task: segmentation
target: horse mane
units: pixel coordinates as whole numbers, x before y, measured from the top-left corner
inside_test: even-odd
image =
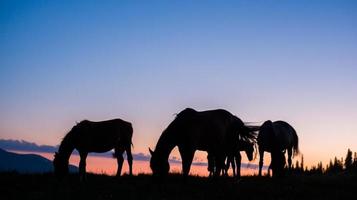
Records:
[[[197,111],[191,108],[186,108],[180,112],[176,114],[176,118],[181,118],[183,116],[195,114],[197,113]]]
[[[162,136],[164,136],[169,132],[177,130],[182,127],[180,126],[185,123],[187,120],[189,118],[193,116],[197,113],[197,111],[191,108],[187,108],[182,111],[176,114],[175,118],[162,133]]]
[[[158,149],[160,153],[161,153],[168,156],[168,155],[174,147],[175,145],[174,143],[176,142],[174,137],[176,137],[176,135],[170,133],[175,132],[179,132],[182,127],[182,125],[186,122],[189,117],[186,116],[193,116],[197,111],[191,108],[187,108],[182,111],[176,114],[175,118],[162,133],[157,143],[155,149],[155,153]]]
[[[241,134],[239,135],[239,139],[243,141],[245,141],[251,143],[256,143],[258,133],[257,132],[257,131],[246,126],[242,127],[247,130],[243,131],[244,134],[243,135]]]
[[[67,150],[72,148],[73,145],[72,145],[75,138],[75,133],[76,133],[75,129],[76,129],[83,124],[83,122],[89,121],[88,120],[84,120],[82,121],[76,124],[76,125],[72,127],[70,131],[63,137],[59,147],[59,153],[60,153]]]

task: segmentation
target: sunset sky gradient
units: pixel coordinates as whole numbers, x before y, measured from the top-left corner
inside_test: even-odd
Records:
[[[229,110],[244,121],[259,124],[266,120],[285,120],[295,127],[300,138],[300,148],[307,164],[315,164],[320,160],[326,163],[332,158],[345,156],[348,147],[357,152],[357,1],[304,0],[300,1],[98,1],[29,1],[1,0],[0,8],[0,139],[22,139],[40,144],[58,145],[61,139],[77,121],[85,119],[97,121],[115,118],[121,118],[132,122],[134,127],[134,152],[148,153],[148,147],[154,148],[162,131],[174,118],[174,114],[187,107],[203,110],[221,108]],[[205,154],[199,154],[203,160]]]

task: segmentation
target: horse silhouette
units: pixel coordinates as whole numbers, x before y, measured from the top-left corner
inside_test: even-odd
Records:
[[[229,167],[232,166],[233,174],[234,177],[240,177],[241,158],[240,151],[245,151],[246,154],[249,161],[252,161],[254,156],[254,142],[242,140],[239,140],[238,143],[236,156],[227,156],[226,164],[223,170],[223,174],[227,176],[228,174]],[[208,162],[208,166],[209,176],[213,176],[213,175],[215,168],[214,158],[210,155],[207,156]],[[237,167],[237,172],[236,169],[236,165]]]
[[[150,166],[155,177],[162,177],[168,174],[170,167],[168,160],[169,155],[174,147],[177,146],[182,159],[182,170],[184,178],[188,176],[194,155],[196,150],[206,151],[210,155],[214,157],[216,165],[215,176],[219,176],[221,171],[224,167],[224,161],[226,157],[234,155],[237,148],[239,137],[244,138],[247,140],[254,139],[255,135],[244,124],[240,119],[229,112],[221,109],[204,111],[199,112],[191,108],[186,108],[178,114],[176,117],[163,132],[159,139],[154,152],[150,148],[149,150],[152,156],[150,160]]]
[[[114,119],[100,122],[94,122],[86,120],[82,121],[74,126],[66,135],[63,139],[59,147],[59,151],[55,153],[55,156],[53,161],[54,167],[54,171],[57,177],[62,177],[68,173],[68,166],[69,158],[73,150],[77,149],[80,155],[79,172],[80,178],[81,180],[85,179],[86,167],[86,159],[89,152],[94,152],[101,153],[109,151],[113,149],[115,151],[113,155],[117,158],[117,162],[118,166],[117,171],[117,176],[120,176],[124,159],[122,154],[126,151],[128,164],[129,164],[129,172],[132,176],[132,160],[133,160],[131,152],[132,139],[133,129],[131,123],[125,121],[120,119]]]
[[[288,153],[288,166],[291,170],[292,160],[292,155],[296,155],[299,153],[298,144],[298,137],[293,127],[286,122],[282,121],[277,121],[273,122],[269,120],[264,122],[260,128],[257,140],[258,144],[260,160],[259,163],[259,177],[261,174],[263,163],[264,151],[271,153],[271,157],[272,159],[271,164],[268,169],[268,174],[270,174],[270,169],[274,170],[273,171],[273,176],[281,174],[282,170],[285,165],[285,156],[284,156],[286,149]]]

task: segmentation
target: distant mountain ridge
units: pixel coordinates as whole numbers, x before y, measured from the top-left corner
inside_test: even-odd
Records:
[[[52,161],[45,158],[41,156],[33,154],[19,154],[6,151],[2,149],[0,149],[0,171],[2,172],[11,171],[15,171],[21,173],[40,173],[53,172],[53,166]],[[70,172],[77,172],[78,168],[76,166],[70,165],[69,168]]]

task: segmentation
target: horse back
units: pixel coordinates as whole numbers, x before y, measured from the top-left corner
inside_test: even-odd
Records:
[[[273,123],[274,125],[274,129],[275,135],[280,144],[281,144],[282,148],[291,148],[294,144],[295,139],[296,141],[296,132],[294,128],[289,124],[287,122],[281,121],[277,121]]]
[[[177,134],[180,141],[184,143],[190,143],[194,148],[205,151],[211,149],[222,149],[225,144],[227,140],[229,128],[233,115],[227,111],[222,109],[203,111],[197,111],[188,108],[180,112],[172,123],[176,123],[177,125],[175,128],[174,134]]]
[[[124,145],[130,147],[132,138],[133,131],[131,123],[120,119],[113,119],[111,120],[95,122],[86,120],[86,121],[81,122],[80,126],[80,130],[78,136],[77,135],[78,140],[78,144],[79,148],[87,148],[91,151],[98,152],[102,152],[107,151],[119,145]]]
[[[264,122],[261,127],[260,126],[259,133],[257,139],[257,144],[258,142],[259,149],[266,151],[271,152],[271,149],[274,144],[274,131],[272,126],[272,122],[269,120],[265,122]]]

